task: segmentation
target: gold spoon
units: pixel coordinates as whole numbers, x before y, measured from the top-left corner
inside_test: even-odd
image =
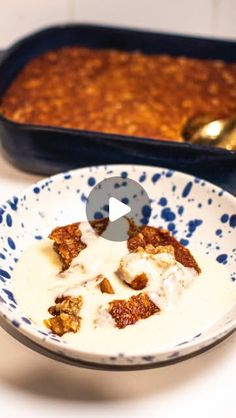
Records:
[[[236,150],[236,115],[229,118],[224,118],[216,119],[209,115],[199,115],[189,119],[184,127],[182,132],[182,136],[184,140],[195,144],[200,144],[211,145],[227,149],[228,150]]]

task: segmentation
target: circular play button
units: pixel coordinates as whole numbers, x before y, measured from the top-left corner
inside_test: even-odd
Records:
[[[129,178],[117,177],[109,177],[96,185],[89,194],[86,209],[87,218],[89,222],[95,219],[109,218],[109,223],[102,235],[105,238],[112,241],[123,241],[128,239],[128,225],[127,218],[133,219],[136,225],[140,226],[148,223],[151,212],[151,208],[149,196],[143,187],[137,182]]]

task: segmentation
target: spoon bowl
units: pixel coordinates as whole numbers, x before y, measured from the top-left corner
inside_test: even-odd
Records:
[[[229,118],[222,118],[216,119],[211,115],[198,115],[194,116],[187,121],[182,132],[182,136],[185,141],[195,144],[211,145],[227,149],[228,150],[236,150],[236,115]]]

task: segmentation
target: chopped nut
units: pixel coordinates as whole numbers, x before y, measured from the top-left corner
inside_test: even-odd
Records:
[[[155,247],[151,244],[149,244],[145,246],[145,252],[150,253],[148,254],[153,254],[166,253],[174,255],[174,247],[171,245],[159,245]]]
[[[55,303],[57,303],[53,306],[51,306],[48,310],[51,315],[56,316],[58,315],[62,312],[75,315],[78,315],[81,309],[82,305],[82,298],[81,296],[77,297],[65,296],[60,297],[56,298]]]
[[[53,318],[50,318],[44,321],[45,325],[54,333],[60,336],[68,332],[77,332],[80,328],[81,318],[79,315],[82,305],[83,301],[81,296],[75,297],[68,296],[64,297],[65,296],[55,299],[55,305],[51,306],[48,310],[51,315],[53,315]]]
[[[110,282],[107,278],[104,278],[100,284],[100,288],[102,293],[114,294],[115,293],[112,286]]]
[[[53,333],[59,336],[61,336],[65,334],[66,333],[71,332],[76,333],[80,328],[81,318],[73,315],[65,314],[67,313],[63,313],[58,316],[45,320],[44,322],[47,327],[50,328]]]
[[[148,283],[148,279],[146,274],[144,273],[141,274],[136,276],[134,280],[130,283],[130,287],[136,290],[141,290],[146,287],[147,283]]]

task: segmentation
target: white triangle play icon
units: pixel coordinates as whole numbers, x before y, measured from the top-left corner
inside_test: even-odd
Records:
[[[117,199],[113,197],[112,197],[110,198],[109,199],[109,220],[112,222],[117,220],[123,216],[127,214],[131,211],[131,208],[127,205],[123,203]]]

